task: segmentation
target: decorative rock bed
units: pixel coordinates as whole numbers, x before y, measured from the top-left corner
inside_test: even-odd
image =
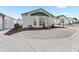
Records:
[[[45,30],[38,30],[34,31],[36,30],[28,31],[23,31],[12,35],[10,35],[18,38],[31,39],[60,39],[68,37],[74,34],[75,32],[76,31],[68,28],[53,28],[55,29]]]

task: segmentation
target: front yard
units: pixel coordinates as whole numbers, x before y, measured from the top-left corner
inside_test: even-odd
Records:
[[[68,52],[75,51],[79,51],[79,35],[78,37],[79,33],[79,28],[76,30],[75,24],[72,29],[72,26],[70,26],[66,28],[56,28],[48,30],[35,30],[27,31],[23,31],[10,35],[4,35],[4,33],[8,32],[6,31],[1,31],[0,34],[0,51],[3,51],[6,52],[4,51],[8,52],[6,51],[10,52],[8,51],[15,52],[13,51],[18,52],[30,52],[28,51],[32,52],[31,51],[37,52],[35,51],[40,52],[46,52],[44,51],[48,52],[52,51],[53,52]],[[78,27],[78,24],[77,25]]]

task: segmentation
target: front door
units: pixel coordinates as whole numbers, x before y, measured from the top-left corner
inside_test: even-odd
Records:
[[[33,23],[34,27],[45,27],[45,17],[43,16],[35,16],[33,19],[34,22]]]
[[[39,26],[40,26],[44,28],[45,26],[45,17],[44,16],[40,16],[39,19]]]
[[[46,18],[49,17],[49,14],[48,14],[44,12],[40,12],[38,11],[33,13],[30,15],[34,17],[33,22],[34,26],[37,27],[45,27],[47,23],[46,19],[47,20]]]

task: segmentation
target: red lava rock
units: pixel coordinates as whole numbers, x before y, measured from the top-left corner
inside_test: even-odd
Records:
[[[14,28],[12,29],[3,35],[11,35],[22,31],[26,31],[37,30],[44,30],[53,29],[51,28]],[[53,28],[64,28],[66,27],[61,27],[56,26],[56,27]]]

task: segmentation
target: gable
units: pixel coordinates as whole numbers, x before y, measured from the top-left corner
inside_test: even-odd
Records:
[[[37,9],[29,12],[23,13],[21,14],[24,15],[33,15],[31,16],[37,15],[42,16],[40,15],[45,16],[53,16],[54,18],[54,15],[53,15],[47,11],[43,9],[39,8],[41,9]]]
[[[37,12],[30,15],[33,16],[50,16],[42,12]]]
[[[63,19],[67,19],[67,17],[63,15],[59,15],[61,16],[57,16],[57,18]]]

